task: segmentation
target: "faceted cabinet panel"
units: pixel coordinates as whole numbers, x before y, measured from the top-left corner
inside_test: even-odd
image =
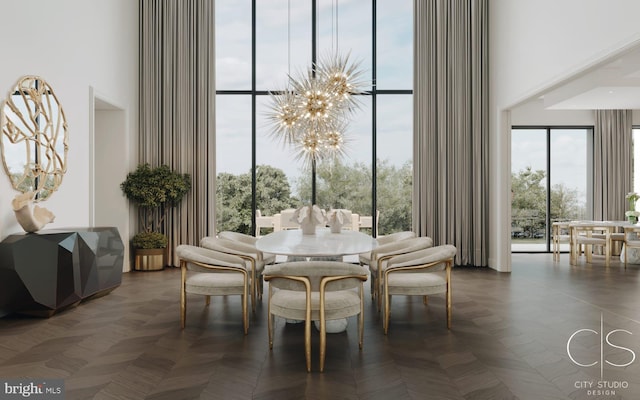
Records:
[[[122,276],[124,246],[116,227],[97,227],[92,228],[45,230],[34,233],[11,234],[0,243],[0,311],[4,314],[14,312],[42,316],[50,316],[59,311],[89,298],[106,294],[120,285]]]

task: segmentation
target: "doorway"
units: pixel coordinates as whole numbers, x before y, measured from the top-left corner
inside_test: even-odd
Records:
[[[90,165],[90,191],[91,195],[90,204],[90,225],[94,227],[105,226],[115,226],[118,230],[124,245],[124,259],[123,272],[130,272],[129,238],[130,234],[129,223],[130,219],[128,202],[120,190],[120,183],[124,181],[128,172],[129,160],[129,153],[126,109],[98,94],[90,87],[91,114]]]

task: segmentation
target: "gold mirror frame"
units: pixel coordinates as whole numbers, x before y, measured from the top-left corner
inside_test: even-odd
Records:
[[[66,170],[68,147],[68,127],[64,112],[51,86],[39,76],[26,76],[20,79],[2,106],[0,117],[2,133],[0,140],[0,148],[5,171],[9,177],[13,188],[23,193],[34,192],[33,202],[45,200],[60,186]]]

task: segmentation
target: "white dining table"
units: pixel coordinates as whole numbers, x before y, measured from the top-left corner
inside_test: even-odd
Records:
[[[307,235],[303,234],[301,229],[284,230],[271,233],[262,237],[256,241],[256,245],[257,249],[265,253],[295,257],[303,257],[307,258],[318,257],[339,257],[369,252],[377,246],[377,241],[369,235],[357,231],[347,230],[343,230],[339,233],[332,233],[329,228],[317,228],[315,234],[311,235]]]

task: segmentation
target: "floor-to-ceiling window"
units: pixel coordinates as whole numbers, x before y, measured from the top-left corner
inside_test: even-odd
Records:
[[[216,0],[216,137],[217,199],[216,222],[218,230],[235,230],[252,234],[255,214],[272,215],[286,208],[295,208],[312,201],[312,181],[315,177],[316,193],[315,202],[323,208],[344,208],[363,216],[379,216],[378,235],[411,228],[412,126],[412,40],[413,0],[377,0],[356,2],[332,0]],[[359,107],[353,112],[346,133],[346,156],[334,162],[318,163],[314,171],[272,135],[269,118],[270,93],[287,89],[288,77],[303,73],[316,61],[337,51],[359,64],[367,83],[366,93],[359,96]]]
[[[512,162],[511,166],[512,204],[512,220],[511,227],[512,251],[537,252],[550,252],[550,232],[552,222],[592,218],[592,189],[591,185],[592,157],[592,127],[513,127],[512,132]]]

